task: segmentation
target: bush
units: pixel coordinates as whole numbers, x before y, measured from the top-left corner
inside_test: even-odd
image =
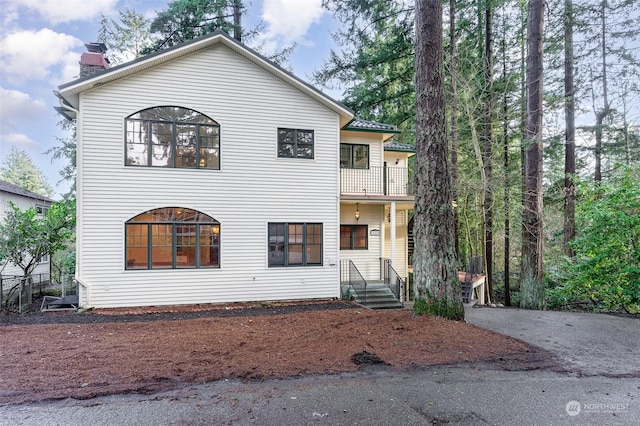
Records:
[[[627,169],[622,170],[609,181],[598,186],[581,185],[579,189],[580,200],[576,212],[578,236],[572,243],[577,257],[567,266],[568,280],[559,288],[565,294],[568,300],[591,302],[597,310],[616,311],[622,310],[632,313],[640,313],[640,169]],[[560,295],[554,291],[548,296],[560,299]]]

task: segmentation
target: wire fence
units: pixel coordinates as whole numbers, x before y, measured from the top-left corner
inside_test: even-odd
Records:
[[[23,313],[32,310],[34,299],[40,299],[46,296],[64,297],[70,295],[77,295],[78,290],[77,283],[73,274],[54,275],[47,273],[41,273],[28,276],[12,275],[0,275],[0,310],[5,312],[9,311]]]

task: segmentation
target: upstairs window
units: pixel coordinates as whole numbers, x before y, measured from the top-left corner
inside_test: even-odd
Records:
[[[314,159],[314,130],[309,130],[282,128],[278,128],[278,157],[287,158],[301,158]]]
[[[340,168],[361,169],[369,169],[369,145],[359,144],[344,144],[340,144]]]
[[[193,268],[220,268],[220,224],[215,219],[198,211],[184,208],[171,207],[151,210],[136,216],[126,222],[125,249],[126,269],[170,269]]]
[[[220,129],[218,123],[206,116],[194,110],[173,106],[163,106],[150,108],[136,113],[125,119],[125,136],[126,140],[125,165],[130,166],[215,169],[220,169]]]

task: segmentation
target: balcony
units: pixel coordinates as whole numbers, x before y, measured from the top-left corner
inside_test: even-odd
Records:
[[[360,169],[340,168],[340,179],[341,183],[340,190],[341,194],[365,195],[374,196],[414,196],[413,185],[413,181],[409,179],[409,172],[408,168],[399,167],[373,166],[366,169]]]

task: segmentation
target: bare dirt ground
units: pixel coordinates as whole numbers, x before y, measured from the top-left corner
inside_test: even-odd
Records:
[[[395,370],[465,363],[492,364],[504,369],[530,369],[554,366],[551,356],[543,350],[520,341],[467,324],[428,316],[414,317],[410,310],[372,311],[347,302],[323,301],[314,303],[238,304],[223,306],[207,306],[105,310],[86,313],[55,313],[0,316],[0,404],[67,398],[85,399],[101,395],[130,392],[149,393],[189,384],[232,378],[256,380],[353,371],[369,364],[386,364]]]

